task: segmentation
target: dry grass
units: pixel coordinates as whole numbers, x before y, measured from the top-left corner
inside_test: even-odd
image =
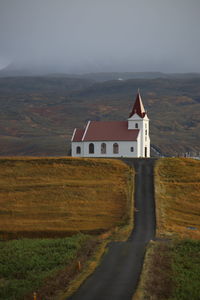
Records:
[[[61,236],[79,231],[98,232],[109,229],[121,224],[125,224],[129,216],[130,196],[132,177],[131,170],[121,161],[109,159],[50,158],[24,158],[0,158],[0,231],[3,238],[10,236],[28,236],[32,237],[49,236]]]
[[[138,289],[133,299],[138,300],[150,299],[154,300],[175,299],[200,299],[196,296],[199,282],[197,274],[198,246],[199,241],[190,240],[186,241],[183,238],[200,240],[200,234],[200,161],[191,159],[171,158],[165,158],[157,161],[155,171],[155,187],[156,207],[157,229],[157,237],[161,238],[161,241],[157,241],[151,242],[148,246]],[[184,262],[187,266],[184,270]],[[186,249],[185,244],[189,244]],[[181,295],[180,291],[184,292]]]
[[[171,275],[172,271],[171,263],[172,259],[170,254],[170,244],[163,242],[153,242],[153,241],[149,243],[145,257],[145,261],[143,265],[142,276],[140,280],[140,283],[135,295],[134,294],[133,300],[159,300],[170,299],[171,292],[172,286],[172,279]]]
[[[55,298],[55,300],[62,300],[69,299],[79,288],[82,284],[95,270],[101,261],[101,259],[106,250],[107,241],[103,241],[98,244],[92,256],[87,259],[87,260],[82,271],[76,276],[74,280],[71,281],[69,286],[64,290],[57,294]]]
[[[200,244],[200,240],[184,239],[173,239],[169,240],[155,241],[149,244],[145,258],[145,262],[143,266],[142,276],[140,280],[139,288],[133,298],[135,300],[163,300],[167,299],[180,300],[186,300],[190,299],[195,300],[199,300],[200,290],[200,280],[199,276],[200,270],[199,258]]]
[[[157,235],[163,235],[167,234],[170,235],[176,234],[182,238],[187,238],[200,239],[200,166],[200,161],[191,159],[171,158],[166,158],[158,161],[156,167],[155,173],[156,183],[156,193]]]

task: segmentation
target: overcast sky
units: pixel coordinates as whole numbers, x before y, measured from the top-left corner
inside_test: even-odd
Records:
[[[0,67],[11,61],[21,67],[33,66],[52,69],[53,71],[70,72],[130,71],[151,71],[174,72],[200,72],[200,0],[0,0]]]

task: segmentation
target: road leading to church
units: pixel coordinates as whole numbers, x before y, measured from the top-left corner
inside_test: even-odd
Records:
[[[135,224],[134,229],[127,242],[113,242],[109,244],[109,248],[107,252],[104,256],[101,264],[89,278],[83,284],[80,288],[70,299],[73,300],[131,300],[137,286],[143,262],[146,246],[150,239],[154,239],[156,222],[155,217],[154,190],[153,171],[155,159],[124,159],[125,162],[135,167],[136,172],[135,185]]]

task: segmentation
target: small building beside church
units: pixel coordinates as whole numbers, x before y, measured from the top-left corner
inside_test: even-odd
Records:
[[[124,157],[130,158],[139,157],[150,157],[150,149],[149,126],[149,119],[143,105],[140,93],[138,91],[134,105],[128,119],[124,121],[88,121],[84,129],[74,129],[71,141],[72,157]]]

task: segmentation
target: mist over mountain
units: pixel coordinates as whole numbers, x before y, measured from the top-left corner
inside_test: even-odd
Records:
[[[0,77],[25,77],[38,76],[61,77],[74,78],[87,79],[99,82],[107,81],[112,80],[117,80],[121,81],[131,79],[150,79],[163,78],[167,79],[190,78],[192,79],[200,77],[200,73],[174,73],[152,72],[109,72],[87,73],[77,74],[73,73],[73,74],[62,72],[64,73],[56,72],[54,68],[53,70],[50,66],[45,69],[41,70],[36,67],[34,68],[20,69],[20,67],[13,64],[10,64],[4,68],[0,72]]]
[[[200,46],[199,28],[200,24],[200,0],[171,0],[167,1],[155,0],[108,0],[55,0],[0,0],[0,69],[9,63],[13,63],[18,71],[28,70],[33,75],[39,74],[60,73],[74,74],[112,72],[147,72],[181,73],[200,72],[200,62],[199,58]]]

